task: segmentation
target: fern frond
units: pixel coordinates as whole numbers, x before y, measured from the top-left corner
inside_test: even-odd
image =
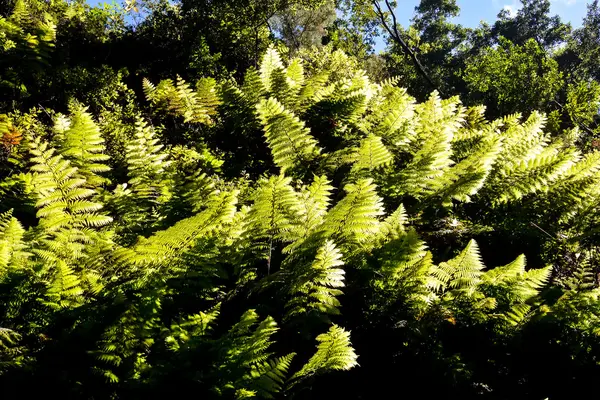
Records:
[[[531,306],[527,304],[520,303],[512,306],[509,311],[502,315],[502,318],[510,325],[514,327],[519,325],[523,323],[527,319],[530,314]]]
[[[27,246],[24,241],[23,238],[25,230],[18,220],[12,216],[12,211],[9,211],[0,215],[0,277],[8,267],[18,268],[24,265],[25,262],[30,255],[26,250]]]
[[[257,106],[258,113],[263,126],[266,140],[271,150],[275,164],[284,170],[302,165],[316,157],[319,152],[317,145],[317,141],[310,135],[310,131],[299,118],[289,111],[284,108],[277,100],[270,98],[271,99],[261,101]]]
[[[247,70],[247,71],[244,77],[244,82],[241,88],[241,92],[250,104],[254,105],[258,103],[260,99],[266,95],[267,89],[271,86],[264,86],[262,78],[258,71],[252,67]]]
[[[416,137],[414,142],[413,158],[399,174],[397,187],[393,188],[394,192],[398,194],[408,194],[418,198],[429,193],[437,188],[444,173],[455,162],[451,159],[452,153],[452,142],[454,135],[461,126],[463,119],[463,112],[459,109],[457,100],[443,102],[435,92],[427,102],[416,107],[416,113],[418,117],[418,123],[415,127]]]
[[[87,108],[79,104],[73,104],[70,109],[70,120],[68,124],[68,128],[60,134],[60,152],[66,159],[70,160],[83,176],[91,187],[96,187],[109,181],[98,174],[111,170],[104,162],[108,160],[109,156],[105,152],[104,140],[101,135],[100,130],[93,120],[91,115],[87,112]],[[57,124],[64,124],[64,122],[57,121]]]
[[[567,171],[574,163],[576,156],[573,152],[564,152],[560,154],[541,155],[522,162],[516,165],[513,163],[509,169],[505,169],[495,175],[487,184],[499,195],[495,200],[496,205],[520,199],[532,193],[543,192],[547,191],[551,184]]]
[[[477,243],[472,239],[465,248],[459,255],[449,261],[440,263],[437,267],[432,270],[432,276],[436,278],[439,283],[437,286],[443,289],[448,288],[453,295],[471,295],[480,283],[484,268]]]
[[[213,195],[207,205],[206,209],[194,216],[180,221],[168,229],[158,232],[149,238],[141,241],[131,249],[123,249],[115,253],[117,260],[133,267],[141,272],[140,284],[144,284],[151,275],[158,275],[162,272],[164,277],[168,277],[168,271],[177,271],[181,266],[176,262],[194,243],[199,237],[208,238],[233,219],[236,210],[237,192],[227,192]]]
[[[84,292],[81,286],[80,279],[70,266],[61,259],[55,258],[54,261],[53,275],[49,283],[46,294],[48,299],[45,304],[58,308],[69,308],[76,307],[82,304],[84,300],[83,296]]]
[[[398,208],[383,221],[381,225],[381,234],[388,240],[396,239],[405,233],[405,225],[408,220],[408,216],[402,203]]]
[[[126,147],[125,159],[128,165],[128,184],[118,186],[115,190],[113,199],[114,207],[118,210],[119,222],[134,232],[141,230],[142,232],[160,220],[161,216],[157,210],[160,206],[167,203],[173,195],[172,180],[167,171],[170,164],[167,153],[163,151],[163,147],[155,136],[154,130],[146,124],[142,118],[138,117],[136,121],[134,141]]]
[[[377,194],[376,187],[373,183],[372,179],[362,179],[354,184],[348,184],[344,189],[348,194],[332,208],[327,215],[323,227],[325,232],[328,234],[346,241],[359,243],[367,241],[379,233],[380,227],[380,222],[377,218],[384,213],[381,199]]]
[[[267,180],[261,180],[254,196],[254,203],[248,215],[250,223],[250,228],[254,233],[254,237],[258,239],[267,239],[288,240],[299,221],[302,206],[297,194],[291,186],[291,178],[281,175],[272,177]]]
[[[303,367],[291,379],[303,379],[314,375],[336,370],[348,370],[358,365],[357,360],[358,357],[351,346],[350,337],[350,333],[336,325],[332,325],[327,333],[320,334],[316,339],[319,343],[317,347],[317,351]]]
[[[113,218],[96,213],[102,208],[101,204],[88,200],[94,194],[93,190],[85,189],[86,179],[80,176],[77,168],[70,165],[69,161],[63,159],[62,155],[56,155],[54,150],[37,139],[31,143],[30,153],[34,156],[32,160],[35,164],[31,169],[34,173],[34,187],[38,197],[36,204],[39,210],[37,215],[41,218],[40,225],[48,232],[56,232],[62,229],[82,229],[88,227],[97,227],[105,225],[111,222]]]
[[[299,212],[299,220],[294,229],[293,236],[296,240],[305,239],[323,223],[326,213],[331,201],[330,198],[333,187],[329,184],[331,183],[326,176],[315,176],[313,182],[307,187],[303,187],[298,196]]]
[[[498,154],[501,148],[501,142],[497,139],[493,138],[482,141],[475,151],[464,159],[454,165],[444,172],[437,182],[433,183],[431,187],[434,191],[431,196],[437,197],[441,199],[443,205],[450,206],[452,199],[465,202],[469,202],[471,197],[477,193],[485,183],[492,169]]]
[[[490,287],[503,290],[509,303],[514,304],[526,302],[537,295],[541,289],[546,285],[550,277],[552,269],[551,267],[536,269],[531,269],[525,272],[525,257],[522,255],[512,262],[505,266],[493,268],[483,274],[481,281],[484,287]]]
[[[300,277],[299,281],[292,285],[290,292],[294,298],[288,302],[287,307],[289,309],[288,317],[293,317],[305,314],[315,310],[325,314],[339,314],[338,308],[341,304],[335,297],[344,294],[339,288],[344,287],[344,270],[338,267],[343,266],[342,255],[331,240],[327,240],[317,252],[315,260],[307,271]]]
[[[284,71],[284,66],[278,53],[272,45],[264,55],[260,65],[260,76],[262,83],[263,87],[270,91],[272,90],[273,79],[272,76],[275,70]]]
[[[370,135],[361,141],[360,145],[357,151],[357,160],[353,167],[353,171],[356,172],[363,170],[371,172],[376,169],[390,164],[393,160],[393,156],[383,143],[380,137],[374,135]]]
[[[412,127],[414,115],[415,103],[414,99],[407,94],[405,89],[394,87],[386,93],[383,101],[374,108],[374,114],[368,119],[372,120],[371,125],[374,125],[374,133],[384,139],[395,147],[401,149],[405,147],[414,140],[415,133]]]
[[[287,373],[291,365],[291,361],[295,357],[295,353],[291,353],[291,354],[264,362],[262,365],[258,365],[252,368],[250,375],[252,381],[249,386],[250,390],[257,395],[267,399],[274,398],[274,394],[279,393],[285,381]]]
[[[598,187],[600,183],[600,152],[587,153],[583,158],[575,163],[558,179],[554,181],[548,191],[548,198],[551,199],[556,208],[561,211],[561,222],[567,222],[576,216],[580,212],[587,208],[600,194]]]
[[[214,122],[213,118],[217,113],[217,107],[221,101],[217,94],[216,83],[212,78],[200,79],[196,84],[195,90],[182,78],[178,76],[175,83],[170,80],[164,80],[155,86],[149,80],[145,79],[143,83],[143,90],[148,101],[159,108],[163,108],[176,115],[182,116],[185,122],[199,123],[211,126]]]
[[[207,311],[191,315],[175,323],[172,323],[169,330],[169,336],[165,337],[165,342],[168,348],[172,351],[180,351],[182,347],[186,345],[191,339],[208,335],[212,328],[220,312],[220,302],[218,304]]]
[[[313,104],[323,99],[332,93],[334,88],[333,86],[327,86],[329,75],[326,71],[322,71],[305,80],[305,84],[300,90],[298,94],[297,103],[298,111],[303,111]]]

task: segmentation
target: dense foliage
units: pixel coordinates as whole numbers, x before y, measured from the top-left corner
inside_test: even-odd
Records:
[[[591,4],[585,26],[574,33],[563,50],[552,50],[570,28],[548,13],[547,2],[530,0],[514,19],[502,13],[494,26],[469,31],[449,21],[460,11],[453,0],[422,0],[413,25],[405,30],[394,21],[390,2],[346,1],[230,1],[134,2],[97,8],[78,2],[19,0],[0,9],[0,285],[0,384],[7,397],[34,397],[41,392],[65,398],[156,398],[181,393],[208,398],[387,398],[392,396],[566,399],[593,394],[600,367],[600,297],[597,243],[600,218],[600,157],[596,142],[600,88],[596,75],[598,2]],[[383,58],[368,52],[380,24],[389,29],[390,49]]]

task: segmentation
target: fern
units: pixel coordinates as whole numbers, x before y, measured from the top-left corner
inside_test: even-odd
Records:
[[[75,272],[67,263],[60,259],[56,258],[47,261],[53,261],[52,275],[48,284],[46,295],[48,299],[45,303],[51,307],[60,308],[70,307],[69,308],[80,306],[84,303],[84,291],[80,280],[78,276]]]
[[[98,127],[94,122],[91,115],[87,112],[87,108],[80,105],[76,104],[71,107],[71,115],[68,124],[64,121],[60,119],[57,120],[55,129],[59,134],[62,140],[60,140],[60,152],[66,159],[70,160],[83,176],[91,187],[95,187],[108,182],[106,178],[101,177],[99,174],[111,170],[108,166],[103,163],[109,159],[109,156],[105,154],[104,140],[101,135]]]
[[[191,343],[189,342],[195,338],[207,336],[212,330],[214,324],[220,312],[220,303],[206,312],[200,312],[196,314],[188,316],[184,319],[175,323],[171,324],[169,331],[169,335],[165,338],[165,342],[169,350],[176,352],[182,350]]]
[[[155,136],[154,130],[138,117],[136,121],[134,141],[126,147],[125,159],[128,165],[128,184],[118,185],[111,201],[118,214],[120,225],[125,226],[134,233],[144,233],[156,226],[164,216],[161,213],[161,209],[171,198],[173,194],[172,183],[172,177],[167,174],[170,163],[167,153],[163,151],[163,147]]]
[[[38,196],[36,205],[39,209],[37,216],[41,219],[40,223],[44,230],[50,233],[65,229],[76,229],[83,233],[88,228],[99,227],[110,223],[113,219],[97,212],[102,208],[101,204],[88,200],[95,192],[91,189],[86,188],[86,179],[79,175],[79,171],[53,149],[37,139],[31,145],[32,161],[36,164],[31,168],[34,173],[34,186]]]
[[[325,232],[333,237],[350,242],[366,242],[379,233],[380,227],[379,216],[383,215],[383,211],[382,202],[376,192],[376,188],[371,179],[361,179],[357,183],[346,185],[345,190],[347,194],[344,198],[333,207],[327,215],[323,227]]]
[[[181,258],[195,243],[198,238],[207,238],[219,231],[225,225],[231,222],[235,214],[237,198],[235,192],[214,194],[209,201],[205,209],[194,216],[180,221],[171,227],[163,231],[159,231],[148,239],[142,239],[132,248],[123,248],[114,253],[118,261],[130,266],[131,277],[137,276],[136,285],[141,286],[147,285],[153,276],[163,279],[186,270]]]
[[[336,325],[332,325],[327,333],[320,334],[316,339],[319,343],[317,347],[317,351],[302,368],[291,379],[302,379],[330,371],[341,370],[348,370],[358,365],[357,360],[358,357],[351,346],[350,339],[350,334],[342,328]]]
[[[461,295],[465,294],[468,295],[472,294],[481,281],[481,277],[483,273],[484,266],[482,262],[477,243],[472,239],[463,251],[455,258],[446,262],[440,263],[437,267],[432,270],[432,276],[437,279],[437,284],[432,286],[437,290],[448,291],[449,296]]]
[[[381,138],[374,135],[370,135],[362,140],[357,152],[357,160],[353,167],[353,171],[358,171],[365,170],[370,172],[383,166],[388,165],[392,162],[393,158],[392,154],[387,149],[382,142]]]
[[[26,349],[22,344],[22,335],[12,329],[0,327],[0,374],[3,373],[12,368],[19,367],[27,361]]]
[[[293,358],[295,357],[295,352],[288,355],[264,362],[262,365],[255,366],[250,373],[252,381],[248,388],[259,397],[270,399],[275,397],[273,395],[281,391]]]
[[[161,152],[163,146],[159,144],[159,140],[154,135],[153,129],[146,124],[140,117],[136,122],[136,128],[135,137],[133,143],[127,147],[127,152],[126,157],[128,165],[129,183],[137,195],[143,199],[160,197],[164,189],[164,185],[160,185],[164,172],[169,164],[166,153]]]
[[[374,125],[375,133],[397,148],[402,149],[414,140],[414,134],[412,121],[414,117],[414,99],[407,95],[406,90],[394,87],[383,92],[381,102],[372,106],[374,112],[369,118],[369,125]]]
[[[27,260],[30,255],[27,251],[27,246],[24,240],[25,230],[18,220],[12,216],[12,210],[0,215],[0,273],[4,272],[9,268],[19,268],[24,266]]]
[[[184,122],[190,122],[210,125],[214,124],[214,117],[217,107],[221,103],[217,93],[216,82],[211,79],[202,79],[197,82],[195,90],[186,82],[181,77],[177,77],[175,84],[170,80],[166,80],[162,81],[156,86],[146,79],[143,82],[143,87],[147,100],[158,107],[161,107],[176,115],[180,115],[184,118]]]
[[[267,100],[262,100],[257,106],[258,113],[263,126],[266,140],[271,150],[275,164],[283,170],[292,168],[304,165],[316,157],[319,152],[316,141],[310,134],[310,132],[298,118],[290,112],[285,109],[276,99],[271,98]]]
[[[261,62],[260,69],[260,78],[262,83],[262,87],[269,91],[272,91],[273,79],[273,74],[277,71],[283,71],[284,67],[278,52],[273,48],[275,47],[270,47],[265,54]]]
[[[261,75],[253,68],[249,68],[244,77],[244,81],[240,92],[248,101],[249,103],[253,105],[257,104],[262,97],[266,95],[267,88],[271,86],[264,86],[263,80]]]
[[[272,177],[267,180],[262,180],[254,196],[254,203],[249,215],[250,222],[253,230],[257,238],[263,238],[284,240],[290,235],[300,211],[300,203],[296,193],[290,184],[292,179],[281,175],[277,177]]]
[[[291,233],[291,237],[296,240],[287,250],[290,251],[301,244],[302,240],[306,239],[323,224],[329,206],[331,201],[330,199],[333,188],[326,176],[315,176],[313,182],[307,187],[303,187],[298,196],[298,201],[293,201],[294,205],[298,210],[297,223],[293,224]]]
[[[139,380],[142,374],[148,366],[146,358],[149,351],[155,342],[152,336],[153,331],[158,325],[157,317],[162,307],[159,290],[154,293],[138,296],[136,303],[125,306],[125,310],[117,316],[114,322],[106,328],[97,344],[97,349],[89,352],[99,361],[94,368],[94,372],[104,377],[108,382],[115,383],[125,380]],[[122,367],[128,366],[124,374]]]
[[[415,197],[419,197],[435,189],[444,173],[454,163],[451,157],[451,144],[454,134],[459,128],[462,121],[462,113],[456,110],[458,105],[456,101],[443,105],[438,95],[434,93],[427,102],[416,108],[416,112],[419,117],[419,125],[415,127],[417,135],[415,143],[416,147],[413,158],[399,175],[399,186],[395,189],[397,193],[405,193]]]
[[[279,358],[272,358],[268,350],[273,342],[271,337],[278,329],[277,325],[272,318],[268,317],[259,323],[258,316],[254,310],[247,310],[241,318],[220,341],[226,348],[221,359],[217,364],[217,371],[219,382],[215,389],[220,394],[230,391],[234,391],[237,398],[253,397],[259,395],[266,398],[270,398],[281,389],[284,378],[294,354]],[[235,371],[240,369],[247,371],[244,375],[233,381],[227,379],[235,375]]]
[[[449,206],[452,199],[460,201],[467,202],[471,200],[471,196],[475,195],[484,184],[492,169],[497,155],[501,148],[500,140],[495,139],[488,139],[482,141],[474,152],[450,168],[441,176],[432,196],[439,197],[444,205]]]
[[[313,310],[326,314],[339,314],[338,308],[340,304],[336,297],[344,293],[338,289],[344,286],[344,270],[337,267],[343,266],[342,255],[336,248],[333,242],[328,240],[323,245],[317,252],[315,260],[310,267],[291,288],[290,293],[294,298],[287,305],[289,310],[288,317],[292,317],[309,313]]]
[[[523,303],[529,300],[538,294],[541,288],[545,286],[550,278],[551,268],[533,269],[525,272],[525,257],[522,255],[506,266],[493,268],[482,275],[482,283],[485,285],[504,289],[506,292],[507,300],[512,303]]]

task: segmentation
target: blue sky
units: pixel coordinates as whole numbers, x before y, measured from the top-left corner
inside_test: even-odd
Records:
[[[490,23],[494,22],[499,11],[505,8],[512,12],[516,12],[520,7],[521,2],[518,0],[456,0],[461,9],[461,13],[457,20],[458,23],[468,27],[474,27],[478,26],[480,21],[484,20]],[[563,20],[569,22],[575,27],[580,26],[582,20],[586,13],[586,5],[592,2],[592,0],[551,0],[552,6],[552,14],[559,14]],[[407,25],[413,14],[415,6],[421,1],[417,0],[398,0],[397,16],[403,25]]]
[[[466,27],[477,27],[481,21],[485,21],[490,24],[495,21],[498,13],[503,9],[507,9],[512,13],[516,13],[521,6],[520,0],[456,0],[461,10],[460,15],[454,20]],[[587,10],[587,5],[594,0],[551,0],[551,11],[552,15],[558,14],[564,22],[570,22],[574,28],[580,27]],[[396,15],[398,22],[404,26],[409,24],[414,12],[415,7],[419,4],[420,0],[398,0],[398,6],[396,10]],[[382,39],[378,39],[376,46],[376,51],[382,51],[385,46]]]

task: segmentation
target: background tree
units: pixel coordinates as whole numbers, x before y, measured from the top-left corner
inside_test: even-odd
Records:
[[[292,55],[302,48],[309,48],[313,46],[323,46],[323,39],[327,34],[327,30],[336,19],[335,5],[333,1],[326,1],[316,9],[302,9],[297,6],[292,6],[287,9],[277,13],[269,22],[272,30],[281,38]]]
[[[488,110],[490,116],[497,116],[521,112],[527,114],[535,110],[548,110],[564,83],[563,76],[558,67],[558,63],[547,55],[534,39],[530,39],[522,45],[518,45],[506,39],[500,38],[498,46],[494,48],[490,47],[481,50],[478,55],[467,60],[464,72],[464,80],[469,90],[470,102],[474,104],[481,103],[489,105]]]

